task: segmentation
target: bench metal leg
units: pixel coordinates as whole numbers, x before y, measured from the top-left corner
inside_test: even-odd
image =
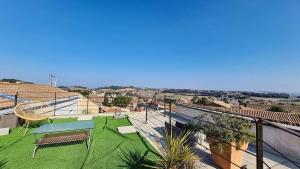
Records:
[[[90,148],[91,144],[91,137],[89,137],[87,141],[88,141],[88,150]]]
[[[25,136],[29,128],[29,122],[28,122],[25,129],[24,136]]]
[[[88,140],[86,138],[85,142],[87,149],[89,149]]]
[[[89,147],[91,146],[92,134],[92,129],[90,129],[89,134],[88,140],[89,144],[88,148]]]
[[[18,131],[17,130],[18,134],[23,128],[24,130],[24,127],[22,125]]]
[[[28,120],[27,122],[26,120],[25,124],[23,124],[17,132],[19,133],[20,132],[24,129],[25,131],[29,124]],[[26,134],[25,132],[24,136]]]
[[[35,157],[35,154],[38,148],[38,146],[36,145],[33,151],[32,157]]]
[[[52,121],[52,120],[48,118],[48,122],[51,128],[53,128]]]
[[[29,127],[29,123],[28,120],[25,124],[25,125],[22,126],[18,131],[18,133],[24,129],[24,134],[23,135],[25,136]]]

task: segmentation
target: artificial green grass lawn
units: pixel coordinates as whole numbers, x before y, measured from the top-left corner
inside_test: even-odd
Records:
[[[23,137],[23,132],[17,132],[18,129],[13,129],[8,136],[0,136],[0,167],[12,169],[22,168],[31,169],[75,169],[79,168],[94,169],[98,168],[101,169],[128,168],[145,168],[138,163],[143,160],[144,157],[154,160],[160,159],[159,155],[148,142],[137,134],[129,134],[123,135],[117,132],[116,127],[123,126],[131,125],[127,118],[123,119],[114,119],[111,117],[98,117],[94,118],[95,126],[93,133],[93,138],[90,150],[88,151],[84,143],[63,145],[64,146],[55,146],[44,148],[38,148],[35,158],[32,158],[32,153],[34,146],[34,137],[30,133]],[[55,123],[77,121],[75,119],[58,119],[53,122]]]

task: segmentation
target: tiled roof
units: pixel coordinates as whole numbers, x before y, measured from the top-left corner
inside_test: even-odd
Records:
[[[9,108],[14,106],[14,101],[12,100],[7,99],[3,98],[0,97],[0,111],[2,109]]]
[[[291,125],[298,126],[300,126],[300,113],[294,113],[280,112],[264,111],[247,109],[231,108],[216,107],[206,106],[197,105],[191,104],[193,105],[179,104],[182,106],[191,107],[189,108],[203,109],[215,111],[226,112],[243,116],[255,118],[259,118],[275,122]]]
[[[0,93],[4,93],[10,95],[15,95],[18,91],[18,97],[20,98],[24,98],[36,101],[44,101],[51,100],[55,98],[55,92],[56,94],[56,98],[62,98],[76,95],[78,94],[73,93],[54,87],[48,86],[50,85],[30,84],[24,84],[4,83],[0,83]]]

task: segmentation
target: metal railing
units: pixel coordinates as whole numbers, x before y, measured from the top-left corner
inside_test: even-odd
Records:
[[[100,112],[100,102],[96,101],[103,97],[93,96],[82,96],[82,95],[70,92],[47,92],[25,91],[18,91],[14,93],[8,94],[7,93],[7,97],[0,101],[0,109],[1,111],[1,105],[6,105],[2,109],[7,109],[12,108],[19,103],[24,102],[37,101],[47,104],[47,111],[52,113],[53,116],[67,115],[76,114],[92,114]]]
[[[189,115],[184,113],[175,111],[175,112],[169,111],[173,109],[172,108],[171,104],[175,104],[170,102],[163,102],[169,106],[164,105],[164,109],[163,114],[164,116],[168,116],[169,124],[171,124],[171,121],[180,118],[185,120],[183,121],[188,121],[199,120],[202,122],[218,127],[251,137],[255,140],[255,144],[250,145],[255,147],[256,151],[255,153],[248,150],[239,149],[237,146],[231,144],[231,143],[227,142],[222,138],[218,138],[214,137],[214,139],[236,148],[250,155],[251,156],[255,157],[256,161],[256,168],[261,169],[265,167],[269,168],[273,168],[264,158],[264,152],[286,160],[286,162],[290,164],[289,167],[294,168],[300,168],[300,162],[293,159],[286,155],[264,140],[263,133],[263,126],[271,126],[288,133],[293,135],[300,139],[300,134],[290,129],[280,126],[273,122],[259,118],[248,117],[228,112],[221,112],[199,109],[190,107],[186,107],[193,109],[197,111],[205,111],[206,113],[221,114],[228,114],[242,118],[250,121],[255,124],[255,136],[224,126],[199,118],[199,114],[194,116]],[[201,143],[197,142],[197,144],[214,154],[218,156],[236,166],[242,168],[245,166],[240,166],[236,164],[229,159],[227,159],[217,152],[215,152],[206,146]],[[148,122],[149,111],[146,111],[146,116],[145,121]],[[178,105],[181,106],[183,105]]]
[[[75,114],[88,114],[91,112],[99,113],[99,108],[100,104],[99,99],[103,97],[93,96],[84,96],[74,93],[70,94],[70,92],[47,92],[25,91],[19,91],[12,94],[4,101],[0,101],[0,104],[10,102],[15,106],[20,102],[31,100],[41,100],[39,101],[50,103],[51,108],[54,116],[66,115]],[[292,159],[288,156],[283,153],[267,142],[263,138],[263,127],[267,125],[271,126],[288,133],[300,139],[300,134],[290,129],[281,126],[273,122],[264,119],[251,117],[228,112],[222,112],[202,109],[191,107],[186,107],[198,111],[205,111],[203,112],[218,114],[223,113],[248,119],[253,123],[255,123],[255,136],[250,135],[255,139],[255,146],[256,152],[254,153],[248,150],[241,150],[246,153],[256,158],[256,168],[262,169],[264,165],[265,166],[270,169],[271,167],[264,159],[264,152],[271,153],[276,156],[284,159],[296,168],[300,168],[300,163]],[[168,117],[169,121],[171,125],[171,121],[178,117],[188,120],[200,120],[205,123],[236,132],[243,134],[247,134],[212,122],[203,119],[199,119],[199,114],[194,115],[178,112],[171,112],[173,103],[169,102],[164,102],[164,108],[163,115]],[[149,113],[149,106],[147,103],[146,107],[145,122],[148,122],[148,117],[152,115]],[[220,138],[213,138],[226,143],[227,144],[233,147],[237,148],[236,146],[224,141],[224,139]],[[196,143],[208,150],[213,151],[210,148],[198,142]],[[223,158],[225,158],[217,152],[211,152]],[[232,164],[237,166],[242,167],[235,164],[229,160]],[[31,95],[28,98],[28,93]],[[183,106],[182,104],[177,106]]]

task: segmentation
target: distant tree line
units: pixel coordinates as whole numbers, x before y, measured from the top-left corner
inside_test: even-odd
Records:
[[[23,81],[18,79],[10,78],[4,78],[0,80],[0,82],[15,83],[19,82],[23,84],[35,84],[33,82]]]
[[[95,88],[95,90],[108,89],[117,90],[121,89],[130,88],[140,89],[140,88],[132,86],[115,86],[111,85],[113,86],[109,86],[99,87]]]
[[[182,94],[189,94],[205,96],[210,96],[219,97],[223,95],[225,95],[228,93],[224,91],[208,90],[200,90],[184,89],[167,89],[163,91],[163,93],[167,93]]]
[[[84,89],[89,89],[87,87],[81,86],[71,86],[71,88],[75,88]]]
[[[289,98],[289,94],[283,93],[264,93],[248,92],[242,92],[242,94],[249,96],[257,97],[272,98],[282,98],[287,99]]]
[[[209,90],[201,90],[183,89],[167,89],[162,92],[166,93],[185,94],[191,94],[205,96],[210,96],[219,97],[230,94],[230,93],[234,92],[233,95],[229,95],[230,98],[236,98],[243,99],[247,98],[245,96],[261,97],[270,98],[282,98],[286,99],[289,98],[289,94],[283,93],[265,93],[251,92],[247,92],[231,91],[233,92],[227,91]],[[300,96],[297,97],[300,98]]]

